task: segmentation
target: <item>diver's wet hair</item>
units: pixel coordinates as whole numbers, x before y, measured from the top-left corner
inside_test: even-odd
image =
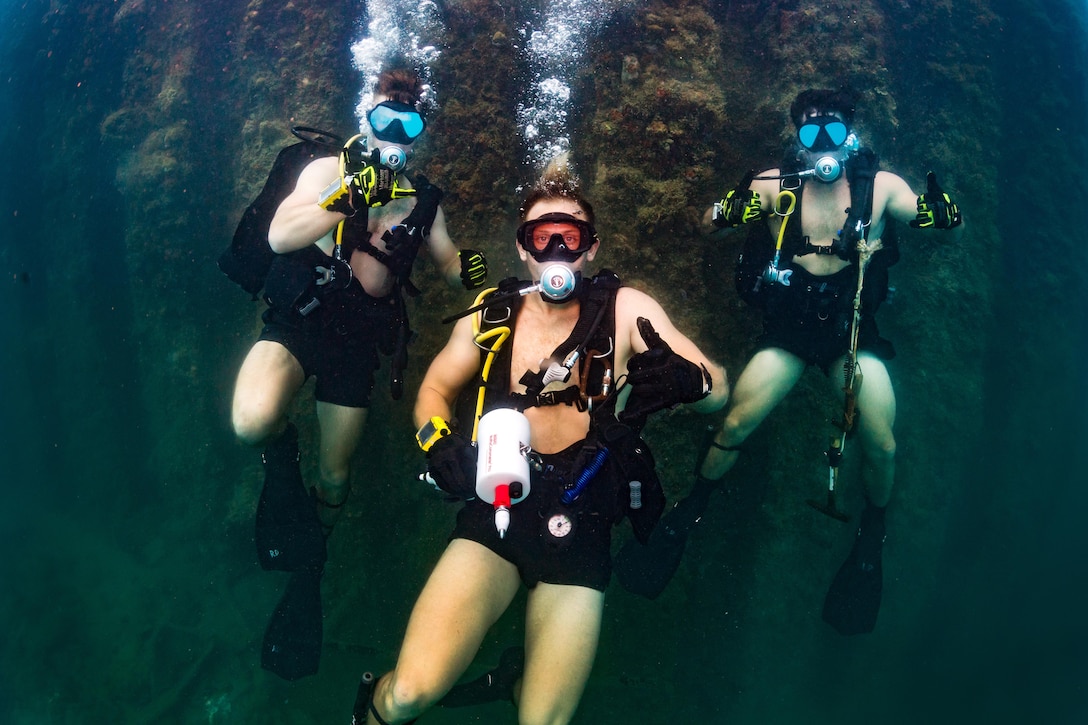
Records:
[[[384,71],[379,77],[375,94],[384,96],[393,101],[414,107],[418,106],[424,90],[424,83],[418,74],[410,69],[393,69],[395,70]]]
[[[583,196],[579,179],[564,161],[552,161],[544,171],[541,176],[529,191],[519,209],[519,220],[524,222],[530,209],[538,202],[561,199],[570,200],[579,206],[585,213],[585,219],[591,226],[596,222],[592,204]]]
[[[853,122],[857,95],[854,91],[844,86],[838,90],[822,89],[811,89],[800,92],[790,107],[790,116],[795,126],[799,128],[807,110],[814,108],[823,112],[832,112],[840,114],[845,122],[849,125]]]

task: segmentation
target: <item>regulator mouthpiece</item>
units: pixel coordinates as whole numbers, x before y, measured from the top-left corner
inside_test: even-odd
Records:
[[[405,149],[398,146],[388,146],[380,150],[379,162],[384,166],[395,172],[402,170],[406,166],[408,154]]]
[[[577,279],[573,270],[562,264],[550,264],[542,270],[539,286],[540,293],[547,301],[556,302],[564,302],[572,297],[577,286]]]
[[[836,158],[832,156],[823,156],[818,159],[814,166],[814,175],[820,181],[826,183],[831,183],[838,179],[842,171],[842,167],[840,161]]]

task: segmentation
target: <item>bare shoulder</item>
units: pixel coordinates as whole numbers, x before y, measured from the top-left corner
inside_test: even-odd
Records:
[[[645,349],[637,323],[638,318],[645,318],[650,321],[656,331],[667,340],[675,335],[675,328],[667,313],[659,302],[644,292],[630,287],[623,287],[617,292],[616,307],[616,333],[618,349],[629,348],[637,352]]]
[[[628,320],[633,324],[638,317],[651,317],[659,314],[663,315],[664,311],[659,303],[647,294],[635,288],[624,286],[617,291],[616,304],[617,327],[621,319]]]
[[[909,184],[901,177],[893,172],[885,171],[878,171],[874,181],[875,188],[879,191],[891,194],[905,189],[910,192]]]
[[[751,190],[760,194],[763,199],[772,199],[778,194],[779,188],[779,178],[766,178],[764,179],[754,179],[751,186]],[[779,168],[772,168],[758,173],[757,176],[762,177],[778,177],[781,172]]]
[[[307,165],[300,174],[296,189],[323,189],[336,178],[339,171],[339,161],[337,157],[322,157],[314,160]]]

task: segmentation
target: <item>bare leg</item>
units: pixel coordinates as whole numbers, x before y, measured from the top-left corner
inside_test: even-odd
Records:
[[[439,700],[455,683],[471,663],[486,633],[509,605],[520,586],[520,579],[515,566],[476,542],[454,538],[434,569],[413,609],[395,669],[380,680],[375,688],[373,702],[383,719],[390,723],[403,723],[419,715]],[[378,725],[372,714],[367,722]]]
[[[895,396],[883,361],[863,352],[858,356],[862,380],[857,392],[858,419],[855,426],[866,463],[864,481],[867,504],[861,513],[859,526],[849,555],[833,579],[824,602],[822,618],[843,635],[865,634],[874,630],[882,600],[882,547],[885,540],[885,509],[890,499],[894,476],[895,441],[892,432],[895,416]]]
[[[735,385],[730,408],[720,428],[713,439],[716,445],[728,449],[736,448],[749,436],[795,385],[805,368],[804,362],[796,356],[779,348],[767,348],[757,352],[742,372]],[[711,446],[700,468],[700,475],[706,479],[717,480],[730,470],[737,460],[739,452]]]
[[[259,445],[269,438],[282,432],[287,424],[286,411],[296,393],[306,380],[301,364],[282,344],[260,339],[254,344],[244,361],[237,376],[232,407],[232,425],[238,438],[249,445]]]
[[[342,506],[350,493],[350,469],[351,459],[360,441],[367,417],[367,409],[349,407],[318,401],[316,406],[321,433],[321,444],[319,458],[320,480],[317,486],[318,515],[327,532],[333,527],[342,512]]]
[[[896,415],[896,402],[893,388],[884,363],[879,359],[863,351],[859,356],[859,364],[862,375],[862,383],[857,393],[857,405],[859,413],[857,424],[857,435],[865,458],[864,483],[866,496],[873,505],[883,508],[888,505],[894,483],[896,443],[892,429]],[[842,379],[838,383],[840,399],[842,396]],[[842,369],[840,364],[835,369]]]
[[[528,601],[526,629],[526,656],[525,673],[518,700],[520,725],[563,725],[572,719],[578,706],[595,659],[600,632],[604,600],[604,592],[584,587],[546,584],[541,583],[531,591]]]

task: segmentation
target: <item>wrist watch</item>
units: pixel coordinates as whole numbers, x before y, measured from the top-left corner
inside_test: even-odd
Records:
[[[445,420],[435,415],[416,432],[416,439],[419,446],[424,452],[428,452],[435,442],[441,438],[451,434],[451,430]]]

